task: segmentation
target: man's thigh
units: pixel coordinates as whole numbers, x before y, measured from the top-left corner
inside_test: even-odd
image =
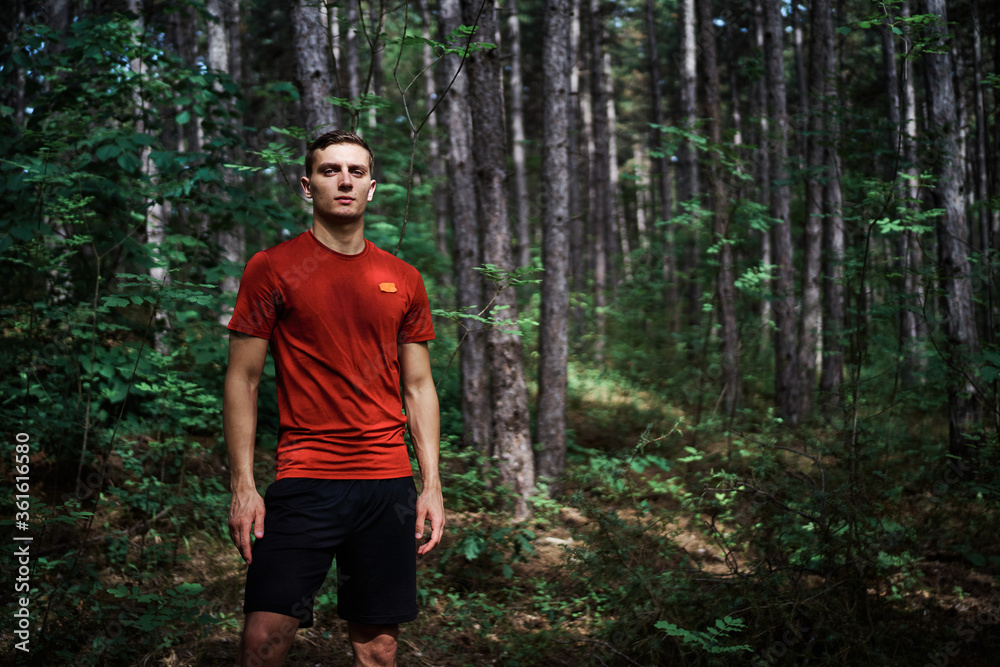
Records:
[[[344,620],[365,625],[393,625],[414,620],[417,614],[416,589],[415,486],[412,477],[386,480],[368,480],[363,517],[350,536],[337,550],[338,613]]]
[[[329,570],[337,548],[351,532],[348,508],[350,487],[347,483],[329,484],[330,480],[285,478],[272,483],[265,495],[265,533],[253,544],[252,559],[247,574],[244,613],[262,611],[288,615],[298,619],[301,627],[310,627],[313,622],[313,601]]]

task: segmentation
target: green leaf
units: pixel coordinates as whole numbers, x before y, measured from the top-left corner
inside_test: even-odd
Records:
[[[188,123],[191,119],[191,115],[189,111],[185,110],[180,113],[176,118],[176,122],[180,125],[184,125]]]
[[[116,144],[112,143],[110,144],[106,144],[98,148],[96,152],[97,158],[102,161],[106,161],[116,157],[122,153],[122,148]]]

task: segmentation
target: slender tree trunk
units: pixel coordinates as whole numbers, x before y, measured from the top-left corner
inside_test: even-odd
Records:
[[[791,3],[791,21],[793,28],[792,34],[793,38],[798,104],[797,114],[798,120],[796,127],[801,128],[807,127],[810,119],[810,84],[806,77],[806,64],[804,52],[805,31],[803,25],[801,5],[798,1]],[[799,132],[799,154],[803,162],[807,160],[809,148],[809,132]],[[809,11],[814,19],[813,31],[815,29],[815,19],[816,11],[815,6]],[[812,88],[820,83],[810,77]],[[814,65],[810,60],[810,69],[814,69]],[[814,36],[811,41],[815,43]]]
[[[585,214],[574,224],[573,243],[579,248],[574,267],[574,283],[581,296],[587,293],[588,277],[593,275],[594,259],[594,245],[592,241],[597,205],[595,188],[588,186],[595,180],[595,147],[593,125],[593,102],[591,92],[591,80],[594,75],[590,62],[592,51],[589,40],[581,47],[577,38],[577,57],[575,68],[578,74],[584,70],[587,74],[586,82],[577,89],[577,105],[580,135],[578,140],[580,161],[579,170],[580,180],[588,185],[585,189]],[[585,309],[582,305],[574,310],[574,323],[579,340],[587,333],[588,318]],[[580,35],[580,17],[585,13],[590,21],[590,4],[583,5],[581,0],[575,0],[574,27],[571,37]]]
[[[739,337],[736,310],[735,270],[732,245],[729,237],[730,209],[729,199],[723,171],[721,152],[711,151],[708,166],[713,208],[713,244],[719,248],[717,282],[719,301],[719,319],[722,329],[722,384],[720,397],[727,415],[732,415],[742,398],[741,377],[739,370]],[[722,133],[721,88],[719,77],[716,39],[711,27],[713,17],[712,0],[696,0],[702,37],[701,42],[702,66],[710,142],[716,147],[722,147]]]
[[[505,128],[500,59],[497,49],[473,53],[469,59],[470,87],[470,107],[476,140],[472,147],[480,223],[484,245],[484,261],[503,271],[514,270],[505,188]],[[524,519],[530,514],[528,500],[533,491],[535,479],[534,457],[530,435],[527,392],[524,373],[521,337],[507,331],[518,329],[516,325],[489,328],[487,350],[491,374],[493,415],[491,437],[494,458],[498,461],[502,481],[512,489],[516,497],[515,518]],[[477,0],[462,0],[463,23],[473,25],[478,14],[483,40],[492,41],[498,33],[495,6],[489,2],[480,11],[481,3]],[[495,307],[504,309],[503,316],[516,322],[518,315],[515,289],[506,287],[496,296]]]
[[[568,168],[569,138],[568,126],[569,94],[568,61],[570,0],[548,0],[545,7],[543,53],[544,145],[542,171],[543,265],[545,269],[545,278],[542,284],[538,404],[537,421],[538,441],[542,446],[537,463],[538,475],[555,481],[559,479],[565,466],[569,289],[568,278],[570,270],[568,252],[570,174]]]
[[[647,56],[647,66],[649,70],[651,123],[663,127],[665,123],[659,65],[658,46],[655,29],[656,25],[653,0],[646,0],[645,5],[646,12]],[[670,217],[670,190],[667,169],[668,161],[661,141],[662,131],[653,127],[650,133],[650,149],[662,154],[651,158],[653,172],[652,176],[656,184],[653,212],[654,219],[667,221]]]
[[[323,0],[326,4],[322,5],[321,10],[324,20],[329,48],[330,75],[333,97],[343,97],[340,69],[341,58],[339,17],[338,6],[334,4],[335,0]],[[334,119],[334,127],[343,128],[342,108],[337,105],[332,105],[332,111]]]
[[[634,177],[636,184],[636,207],[635,218],[638,244],[642,252],[642,261],[647,262],[650,249],[649,219],[652,213],[652,184],[650,178],[650,163],[640,142],[636,142],[633,146]]]
[[[603,360],[605,330],[605,318],[607,275],[607,236],[612,214],[612,187],[609,170],[610,161],[607,88],[603,63],[604,46],[606,38],[605,18],[602,12],[600,0],[590,0],[591,29],[591,79],[592,125],[594,149],[591,165],[592,178],[590,182],[592,197],[591,219],[593,224],[590,229],[593,261],[595,342],[594,347],[595,360]]]
[[[756,171],[756,180],[760,202],[770,202],[771,197],[770,134],[767,107],[767,78],[765,74],[755,83],[751,96],[751,115],[757,119],[757,147],[752,158]],[[773,314],[772,302],[770,298],[765,298],[760,304],[759,351],[763,353],[769,351],[769,345]],[[765,52],[765,24],[763,4],[765,0],[756,0],[754,6],[755,43],[756,49],[763,60]],[[766,231],[760,234],[761,252],[761,266],[770,267],[773,263],[771,236],[770,232]],[[769,276],[762,282],[766,294],[771,294],[772,281]]]
[[[514,195],[516,215],[516,258],[518,266],[529,266],[531,262],[531,238],[529,216],[529,199],[525,149],[526,139],[524,128],[523,93],[523,85],[521,69],[520,22],[517,10],[516,0],[508,0],[509,11],[508,22],[508,31],[510,43],[510,77],[509,81],[510,97],[512,152],[514,175]]]
[[[984,286],[983,303],[985,344],[992,345],[994,336],[994,319],[993,314],[994,292],[993,258],[991,237],[990,198],[987,163],[988,159],[987,140],[988,130],[986,108],[983,83],[980,9],[978,0],[973,0],[973,17],[974,23],[971,31],[973,44],[974,104],[975,109],[976,127],[974,156],[975,194],[974,199],[978,204],[977,224],[979,235],[978,241],[982,259],[978,267],[980,281]]]
[[[230,60],[231,48],[228,29],[231,24],[228,17],[238,10],[238,4],[232,0],[207,0],[206,9],[215,18],[208,21],[207,32],[208,39],[207,64],[210,70],[230,75],[232,70]],[[242,225],[234,224],[231,229],[219,231],[216,237],[223,259],[232,266],[242,266],[245,259],[245,230]],[[223,293],[235,295],[239,286],[239,277],[227,274],[223,278],[220,288]],[[232,311],[228,304],[223,307],[218,319],[223,326],[228,326]],[[227,184],[231,179],[231,172],[226,170],[223,177]]]
[[[378,5],[372,0],[369,5],[369,13],[368,38],[371,58],[369,79],[370,83],[368,92],[377,97],[383,95],[383,74],[382,59],[384,47],[381,36],[384,27],[385,9],[384,0],[379,0]],[[368,128],[374,130],[377,126],[377,108],[373,105],[368,110]]]
[[[978,392],[971,379],[976,374],[970,360],[979,347],[975,318],[969,259],[969,236],[964,203],[964,172],[960,157],[959,133],[955,92],[952,80],[952,61],[947,39],[947,12],[944,0],[925,0],[927,13],[940,17],[940,23],[932,27],[932,31],[944,48],[939,52],[925,52],[924,59],[927,94],[928,129],[936,143],[936,158],[933,168],[935,182],[931,190],[935,208],[943,209],[944,214],[937,218],[937,233],[940,277],[944,295],[941,302],[946,336],[945,358],[950,370],[948,397],[950,453],[966,461],[974,460],[977,452],[975,441],[976,432],[982,427]]]
[[[813,111],[808,117],[808,138],[806,142],[806,199],[804,231],[802,310],[798,343],[798,364],[802,375],[799,413],[805,417],[812,412],[814,389],[816,385],[817,349],[822,324],[821,313],[821,261],[824,213],[824,187],[827,175],[824,164],[827,156],[824,122],[826,118],[829,89],[834,74],[832,53],[827,52],[826,32],[832,30],[832,9],[829,0],[812,0],[812,27],[810,45],[810,70],[809,75],[816,98],[810,102],[805,99],[804,71],[799,75],[803,77],[800,89],[804,104],[809,104]],[[801,53],[797,46],[797,59]]]
[[[697,118],[697,93],[696,68],[697,56],[695,0],[678,0],[681,24],[680,85],[681,106],[680,111],[683,127],[690,131],[694,131]],[[679,163],[678,198],[679,202],[686,202],[697,196],[699,192],[697,158],[693,145],[688,141],[682,141],[678,155]]]
[[[319,7],[314,0],[295,0],[290,6],[290,11],[294,37],[295,58],[297,83],[301,94],[302,121],[306,129],[313,134],[330,129],[334,122],[333,105],[323,99],[330,96],[332,92],[329,57],[329,46]]]
[[[448,172],[450,205],[454,244],[454,274],[458,309],[474,314],[486,306],[485,293],[480,274],[473,268],[482,265],[479,237],[471,132],[472,122],[468,99],[468,70],[464,67],[455,80],[447,99]],[[459,330],[461,393],[464,445],[477,448],[487,459],[490,455],[490,390],[485,331],[480,324],[469,321]],[[441,11],[444,32],[449,34],[462,23],[460,0],[442,0]],[[447,77],[450,82],[459,68],[459,57],[453,56],[444,61]]]
[[[844,358],[842,337],[846,320],[844,276],[844,266],[846,235],[843,216],[843,201],[838,140],[840,123],[837,111],[840,107],[838,87],[835,74],[838,70],[832,19],[825,25],[824,32],[825,45],[824,50],[828,55],[828,76],[826,80],[825,115],[829,139],[826,146],[824,198],[823,241],[825,249],[823,257],[823,357],[821,366],[820,389],[824,398],[825,408],[831,410],[839,405],[844,368]]]
[[[790,188],[787,182],[788,140],[788,127],[783,50],[784,27],[780,10],[780,0],[764,0],[765,30],[765,68],[767,77],[769,114],[773,124],[771,131],[771,216],[776,220],[772,231],[774,262],[778,268],[773,308],[776,326],[775,337],[775,394],[780,414],[792,424],[798,423],[802,416],[800,411],[802,391],[796,356],[796,325],[793,250],[790,216]]]
[[[615,107],[610,52],[604,51],[602,61],[602,76],[605,86],[605,93],[607,108],[608,165],[611,201],[611,212],[608,239],[606,243],[609,259],[606,263],[610,270],[614,266],[610,259],[611,254],[619,249],[626,280],[631,280],[632,276],[631,244],[625,217],[617,156],[617,119]],[[618,279],[611,281],[616,285]]]
[[[358,3],[354,0],[347,0],[346,5],[346,12],[347,29],[345,38],[347,79],[348,83],[348,96],[353,103],[359,102],[362,94],[361,85],[360,59],[358,39],[358,29],[360,17]],[[350,130],[358,129],[359,121],[358,111],[354,110],[351,114]]]
[[[910,299],[903,321],[907,368],[918,369],[926,367],[926,355],[914,351],[918,340],[926,335],[926,321],[916,316],[925,301],[925,290],[923,282],[917,278],[917,270],[923,263],[922,252],[915,233],[908,230],[904,233],[907,249],[906,257],[907,269],[904,275],[904,290]],[[917,165],[917,101],[913,58],[907,53],[903,60],[902,105],[902,136],[906,197],[906,207],[915,211],[919,209],[919,173]],[[910,2],[906,0],[901,7],[901,17],[906,18],[910,16]]]
[[[580,183],[585,181],[581,173],[582,137],[580,70],[579,60],[580,52],[580,0],[570,0],[570,19],[568,48],[569,74],[569,106],[567,114],[569,143],[568,152],[568,171],[570,175],[569,192],[570,217],[569,222],[569,236],[571,271],[571,291],[581,293],[584,289],[584,214],[580,188]],[[581,329],[584,317],[582,308],[577,307],[573,318],[577,329]]]
[[[427,120],[428,153],[433,187],[433,200],[435,219],[435,239],[438,252],[445,257],[448,253],[447,240],[447,192],[445,170],[445,161],[441,159],[441,152],[437,113],[431,113]],[[424,43],[422,54],[424,67],[426,107],[429,113],[437,101],[437,92],[433,66],[435,57],[429,44]],[[418,0],[422,24],[422,36],[426,39],[431,39],[432,35],[431,31],[432,21],[428,0]]]

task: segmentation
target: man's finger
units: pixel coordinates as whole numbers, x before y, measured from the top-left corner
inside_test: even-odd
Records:
[[[417,510],[415,526],[415,538],[418,539],[422,538],[427,514],[427,508],[422,503],[418,501],[417,506]]]

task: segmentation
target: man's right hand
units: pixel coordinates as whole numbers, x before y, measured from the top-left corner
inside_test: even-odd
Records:
[[[238,493],[233,492],[229,515],[229,528],[231,539],[242,557],[248,565],[251,561],[251,530],[258,540],[264,536],[264,524],[265,508],[263,500],[257,491],[254,489],[248,492]]]

